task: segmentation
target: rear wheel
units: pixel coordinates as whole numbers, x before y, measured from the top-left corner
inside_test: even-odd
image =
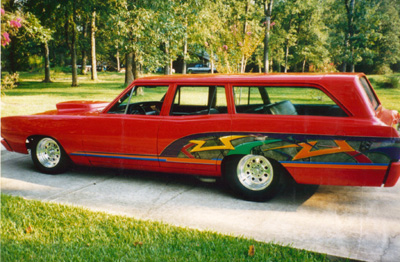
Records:
[[[32,160],[38,170],[44,173],[51,174],[57,174],[65,172],[69,167],[70,161],[66,153],[61,146],[55,139],[48,137],[41,137],[33,140],[31,148],[31,154]]]
[[[275,196],[278,191],[282,173],[282,168],[278,162],[260,155],[253,155],[242,155],[232,156],[231,158],[227,159],[223,166],[224,177],[229,186],[241,197],[247,200],[258,201],[265,201]]]

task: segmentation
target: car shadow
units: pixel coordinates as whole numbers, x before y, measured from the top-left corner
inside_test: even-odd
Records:
[[[174,204],[184,206],[204,206],[210,208],[230,208],[248,210],[270,210],[290,212],[294,212],[314,195],[317,191],[319,187],[314,185],[301,185],[294,182],[290,181],[285,189],[280,192],[272,199],[266,202],[253,202],[240,199],[219,179],[212,183],[201,181],[194,176],[169,173],[163,173],[129,170],[122,170],[106,168],[78,166],[74,166],[68,173],[54,176],[42,174],[37,172],[28,155],[15,161],[6,162],[1,164],[13,166],[12,168],[17,169],[8,174],[6,171],[2,176],[33,183],[44,186],[50,186],[54,188],[58,188],[59,183],[63,183],[65,176],[68,176],[67,180],[71,181],[71,187],[79,188],[84,184],[99,188],[108,192],[112,195],[107,202],[111,205],[114,198],[112,189],[109,189],[106,183],[109,179],[117,183],[129,192],[131,188],[142,190],[142,187],[146,187],[151,192],[143,190],[143,194],[149,194],[149,199],[153,199],[157,201],[151,194],[160,194],[159,201],[162,201],[162,194],[167,193],[166,198],[170,197],[174,201],[178,199]],[[73,190],[60,187],[56,190],[68,192]],[[134,198],[138,195],[130,195]],[[140,202],[132,202],[133,205]]]
[[[202,205],[213,208],[227,208],[226,202],[235,202],[238,204],[235,208],[239,206],[245,209],[264,210],[295,212],[301,205],[312,197],[318,189],[319,185],[306,185],[298,184],[292,180],[287,181],[286,186],[273,198],[264,202],[256,202],[244,200],[234,194],[228,186],[219,178],[206,178],[213,182],[205,182],[195,176],[172,173],[163,173],[132,170],[123,170],[93,167],[88,167],[78,166],[72,171],[93,176],[100,173],[112,173],[115,175],[114,179],[120,179],[129,181],[136,183],[146,184],[150,183],[155,187],[180,187],[189,190],[195,190],[199,198],[206,196],[211,200],[196,201],[196,205]],[[184,199],[182,205],[191,205],[192,198]]]

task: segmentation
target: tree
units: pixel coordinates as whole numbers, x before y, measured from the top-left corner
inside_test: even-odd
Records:
[[[353,72],[355,71],[354,58],[354,49],[353,45],[354,29],[354,14],[355,0],[344,0],[345,8],[346,6],[347,20],[347,26],[345,36],[345,53],[349,53],[349,57],[348,60],[350,64],[350,71]],[[344,61],[342,71],[345,72],[346,70],[347,61]]]
[[[90,40],[91,48],[91,78],[92,80],[96,80],[98,79],[97,75],[97,71],[96,46],[96,21],[96,10],[93,10],[91,18],[90,36],[91,42]]]
[[[264,5],[264,11],[266,22],[265,30],[264,45],[264,71],[265,73],[269,73],[269,37],[271,25],[271,16],[272,12],[273,0],[269,1],[265,0]]]
[[[49,42],[52,38],[52,31],[49,29],[42,26],[38,18],[34,15],[30,13],[26,13],[25,18],[26,23],[25,24],[25,29],[34,40],[41,44],[42,44],[44,49],[43,53],[45,64],[44,62],[45,72],[45,78],[42,82],[51,83],[50,66]]]
[[[71,48],[72,68],[72,87],[78,86],[77,66],[76,41],[77,29],[77,25],[76,21],[77,17],[76,4],[77,6],[77,0],[73,0],[72,7],[72,37]]]

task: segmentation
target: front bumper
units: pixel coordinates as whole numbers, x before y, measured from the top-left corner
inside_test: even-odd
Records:
[[[10,145],[9,145],[5,139],[2,139],[1,142],[2,145],[9,151],[13,152],[13,150]]]

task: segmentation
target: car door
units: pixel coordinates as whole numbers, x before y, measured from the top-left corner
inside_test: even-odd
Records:
[[[137,169],[151,166],[158,167],[157,146],[157,136],[160,123],[162,118],[161,113],[163,102],[168,86],[142,86],[133,88],[117,101],[107,112],[87,118],[84,124],[83,139],[84,152],[81,153],[86,155],[94,165],[118,167],[129,167]]]
[[[203,174],[216,175],[220,173],[217,167],[228,150],[232,147],[230,142],[231,136],[231,119],[228,111],[225,87],[223,86],[205,85],[201,86],[189,85],[177,85],[175,88],[175,94],[169,114],[165,116],[160,125],[158,139],[158,152],[161,167],[168,168],[172,171],[194,174],[199,173]]]

